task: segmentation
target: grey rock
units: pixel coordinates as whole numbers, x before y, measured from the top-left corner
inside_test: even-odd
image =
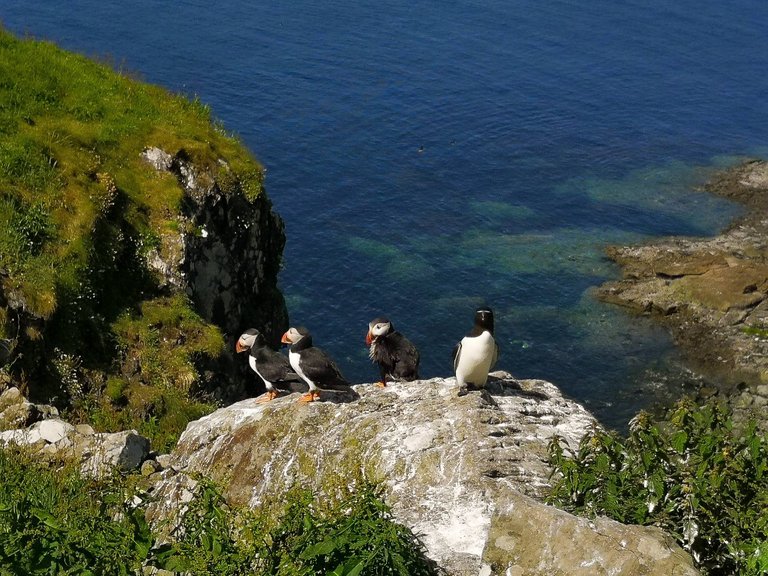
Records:
[[[155,461],[157,462],[161,469],[167,469],[171,466],[172,456],[169,454],[160,454],[155,457]]]
[[[94,429],[88,424],[80,424],[75,426],[75,429],[78,434],[84,436],[90,436],[95,433]]]
[[[156,147],[148,147],[142,153],[142,158],[159,171],[166,171],[170,170],[173,159],[172,156],[161,149]]]
[[[80,437],[76,443],[75,454],[81,458],[81,468],[84,473],[98,477],[103,477],[116,469],[122,472],[137,469],[146,458],[149,453],[150,444],[148,439],[140,435],[134,430],[114,433],[99,433],[89,436]]]
[[[49,419],[36,423],[31,427],[30,432],[37,431],[40,437],[50,443],[57,443],[73,434],[75,430],[74,426],[60,419]]]
[[[0,414],[0,430],[8,430],[26,427],[39,420],[41,416],[39,408],[35,405],[23,399],[21,403],[13,404],[5,408]]]
[[[25,399],[17,387],[12,387],[7,389],[0,394],[0,413],[10,406],[24,402]]]
[[[624,573],[628,555],[637,556],[637,565],[649,567],[645,574],[671,574],[670,566],[680,574],[693,574],[690,558],[660,533],[634,527],[616,527],[608,538],[585,522],[531,499],[547,493],[551,471],[547,463],[548,443],[556,436],[575,446],[596,421],[582,406],[564,397],[554,385],[540,380],[517,380],[507,373],[496,372],[484,390],[460,394],[454,378],[392,384],[382,390],[371,385],[354,386],[360,400],[352,402],[335,401],[333,392],[325,393],[327,401],[298,405],[296,393],[261,405],[254,399],[239,402],[189,424],[171,456],[175,474],[165,474],[152,492],[157,501],[150,507],[149,518],[154,524],[170,523],[194,490],[197,473],[209,477],[223,487],[224,495],[231,504],[255,507],[281,498],[295,483],[318,491],[331,490],[341,477],[350,482],[361,475],[382,479],[394,517],[420,535],[431,557],[453,575],[511,574],[506,570],[536,564],[539,574],[566,574],[557,570],[576,556],[575,547],[583,548],[584,559],[605,558],[593,574]],[[579,541],[561,550],[540,538],[528,536],[526,557],[520,556],[520,546],[513,549],[490,540],[506,529],[505,513],[516,508],[532,516],[535,509],[544,531],[568,518],[569,526],[579,526]],[[638,543],[639,549],[627,544],[627,555],[613,550],[623,541]],[[668,547],[672,561],[657,550]],[[637,532],[635,540],[622,535]]]

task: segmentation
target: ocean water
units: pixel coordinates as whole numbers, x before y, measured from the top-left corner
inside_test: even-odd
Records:
[[[363,340],[369,319],[384,313],[421,349],[423,376],[450,375],[452,347],[470,327],[475,307],[493,306],[502,353],[499,366],[519,377],[548,379],[588,406],[607,424],[621,429],[637,410],[679,393],[689,377],[665,331],[593,298],[592,288],[620,273],[603,255],[607,244],[638,242],[670,234],[711,235],[726,225],[740,209],[696,190],[713,171],[746,156],[768,155],[768,4],[763,0],[735,0],[729,3],[647,0],[643,2],[495,0],[270,2],[180,0],[174,3],[34,0],[2,0],[0,20],[11,31],[54,41],[65,48],[103,59],[146,80],[203,100],[230,131],[237,133],[266,167],[268,192],[287,227],[288,240],[281,279],[292,323],[307,326],[353,382],[373,381],[377,373],[368,360]]]

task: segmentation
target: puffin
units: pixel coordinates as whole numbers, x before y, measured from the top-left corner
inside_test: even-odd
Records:
[[[291,327],[282,335],[281,342],[289,345],[289,361],[292,368],[309,386],[309,391],[299,398],[299,402],[305,403],[320,400],[320,389],[341,390],[350,390],[350,384],[344,377],[332,359],[322,350],[314,346],[310,331],[303,327]]]
[[[498,346],[494,338],[494,317],[491,308],[479,308],[475,313],[473,328],[453,349],[453,364],[457,382],[460,387],[471,386],[481,388],[485,386],[489,372],[496,363],[499,351]]]
[[[411,381],[420,379],[418,373],[420,357],[418,350],[408,339],[395,329],[390,320],[384,317],[379,317],[374,319],[369,323],[366,338],[366,344],[370,347],[369,354],[370,359],[378,365],[380,373],[380,381],[375,384],[379,387],[385,387],[388,379],[398,381]]]
[[[292,369],[287,357],[271,349],[267,344],[265,336],[258,330],[254,328],[250,328],[241,335],[236,343],[236,351],[240,353],[250,350],[248,360],[251,368],[263,381],[268,391],[256,402],[263,403],[276,399],[280,394],[276,387],[286,390],[293,391],[291,386],[301,381],[297,375]]]

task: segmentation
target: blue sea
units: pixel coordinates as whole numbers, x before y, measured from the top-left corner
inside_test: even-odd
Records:
[[[0,20],[11,31],[40,38],[102,60],[143,79],[204,101],[227,129],[239,135],[267,169],[267,191],[286,224],[288,241],[280,280],[293,325],[306,325],[352,381],[372,381],[378,374],[367,358],[364,337],[369,319],[384,314],[421,349],[423,376],[450,375],[452,347],[470,327],[476,306],[493,306],[502,354],[498,365],[518,377],[548,379],[588,406],[607,425],[622,429],[637,410],[680,393],[691,378],[665,331],[593,298],[594,287],[621,274],[603,255],[606,245],[641,242],[669,234],[712,235],[729,223],[740,208],[697,190],[714,171],[746,157],[768,155],[768,3],[764,1],[616,0],[355,1],[208,1],[2,0]]]

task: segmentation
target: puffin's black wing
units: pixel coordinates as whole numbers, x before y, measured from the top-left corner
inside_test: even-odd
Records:
[[[254,356],[257,368],[262,377],[273,383],[280,381],[293,380],[297,378],[291,366],[287,357],[266,347],[265,347],[258,350]]]
[[[336,388],[338,387],[347,388],[351,385],[343,376],[337,366],[323,350],[315,347],[310,347],[300,352],[300,366],[306,377],[312,381],[320,388]]]
[[[396,379],[415,380],[419,378],[418,372],[420,357],[418,350],[407,338],[398,332],[394,332],[391,336],[395,362],[394,363],[392,376]]]

